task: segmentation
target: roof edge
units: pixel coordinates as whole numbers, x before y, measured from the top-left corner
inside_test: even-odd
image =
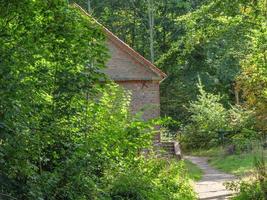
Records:
[[[145,58],[131,47],[119,38],[108,29],[100,23],[93,17],[87,12],[79,5],[77,3],[73,3],[72,5],[77,8],[81,10],[85,15],[92,18],[99,26],[103,28],[104,31],[107,35],[107,37],[117,44],[132,57],[138,61],[141,65],[146,66],[152,71],[163,79],[160,81],[162,81],[168,76],[158,68],[151,62]],[[124,47],[126,48],[123,48]]]

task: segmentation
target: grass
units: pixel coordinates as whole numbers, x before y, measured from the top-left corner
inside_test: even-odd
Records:
[[[207,150],[208,149],[205,149],[195,150],[190,152],[189,155],[195,156],[206,157],[215,157],[221,155],[222,150],[223,152],[222,148],[214,147]]]
[[[190,155],[196,156],[200,156],[209,157],[209,162],[211,166],[225,172],[233,174],[239,176],[249,173],[253,172],[254,168],[255,157],[257,157],[261,156],[262,152],[262,151],[253,151],[249,153],[236,154],[232,155],[225,155],[224,150],[222,147],[216,147],[206,150],[199,150],[191,152]],[[266,150],[263,153],[267,161],[267,150]]]
[[[250,152],[252,153],[247,153],[236,155],[223,156],[219,156],[211,157],[209,161],[211,165],[212,166],[216,168],[225,172],[230,173],[236,175],[242,175],[253,172],[254,168],[255,158],[261,156],[261,153],[259,152]],[[266,152],[265,150],[264,155],[267,160],[267,151]]]
[[[188,171],[189,178],[193,180],[193,181],[197,181],[201,179],[203,174],[203,172],[198,166],[191,162],[187,160],[184,160],[185,166],[185,167]]]

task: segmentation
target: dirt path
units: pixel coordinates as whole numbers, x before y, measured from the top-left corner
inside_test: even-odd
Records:
[[[185,156],[184,158],[199,166],[203,171],[203,175],[202,180],[199,181],[195,183],[195,190],[201,200],[223,200],[228,199],[230,195],[231,196],[232,192],[227,190],[223,184],[224,182],[228,181],[235,180],[235,176],[221,172],[215,169],[210,166],[209,165],[207,161],[209,159],[202,157]]]

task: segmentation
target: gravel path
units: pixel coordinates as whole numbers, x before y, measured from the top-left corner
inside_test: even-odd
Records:
[[[199,167],[203,172],[203,176],[201,180],[195,183],[194,187],[199,197],[199,199],[204,200],[225,200],[229,198],[230,195],[231,197],[232,192],[226,189],[223,183],[227,181],[235,180],[235,176],[221,172],[215,169],[210,166],[209,165],[207,161],[208,159],[204,157],[185,156],[184,158],[199,166]]]

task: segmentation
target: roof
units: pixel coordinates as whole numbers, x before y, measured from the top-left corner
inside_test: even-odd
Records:
[[[91,18],[99,25],[100,25],[105,33],[108,39],[112,41],[112,42],[116,44],[116,46],[131,56],[131,58],[138,62],[141,65],[147,68],[158,76],[160,81],[164,80],[167,76],[167,75],[158,68],[151,62],[145,58],[140,54],[119,38],[108,29],[104,26],[101,24],[87,12],[80,6],[77,4],[75,3],[72,5],[82,11],[82,13]]]

